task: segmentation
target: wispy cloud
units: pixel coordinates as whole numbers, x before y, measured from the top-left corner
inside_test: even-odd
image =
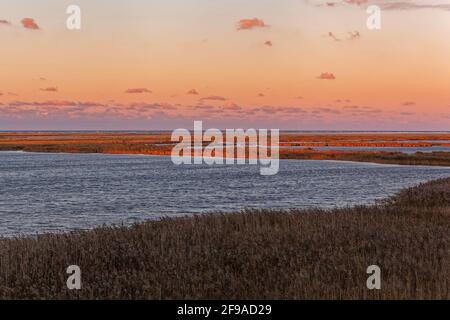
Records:
[[[212,96],[207,96],[200,99],[201,101],[205,101],[209,100],[214,101],[225,101],[228,99],[226,98],[221,96],[217,96],[216,95]]]
[[[40,91],[51,92],[58,92],[58,88],[56,87],[47,87],[45,88],[40,88]]]
[[[352,4],[360,5],[365,4],[369,2],[368,0],[344,0],[345,3]]]
[[[413,1],[398,1],[396,2],[390,2],[380,3],[381,8],[385,10],[407,10],[430,9],[437,9],[441,10],[450,11],[450,4],[448,3],[437,3],[433,4],[429,3],[420,3]]]
[[[152,93],[152,91],[146,88],[130,88],[126,90],[125,93],[130,94],[137,94],[148,93]]]
[[[306,2],[316,6],[325,7],[336,7],[340,5],[354,5],[359,6],[363,8],[366,5],[372,4],[380,6],[384,10],[411,10],[432,9],[450,11],[450,3],[447,1],[443,1],[431,3],[431,1],[416,1],[412,0],[408,1],[376,0],[348,0],[330,1],[308,0]]]
[[[358,31],[351,31],[346,33],[348,34],[339,35],[335,33],[330,31],[326,36],[331,39],[337,42],[340,42],[344,40],[356,40],[360,38],[361,36],[360,32]]]

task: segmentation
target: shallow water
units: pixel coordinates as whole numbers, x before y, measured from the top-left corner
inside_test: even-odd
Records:
[[[294,208],[347,206],[372,202],[390,195],[405,187],[429,180],[450,176],[450,169],[437,167],[382,165],[362,163],[317,161],[284,160],[280,161],[280,173],[274,176],[260,176],[258,166],[174,166],[169,157],[128,155],[76,154],[64,154],[0,152],[0,235],[6,236],[85,229],[105,224],[128,224],[148,219],[155,219],[165,216],[176,216],[221,210],[226,211],[239,210],[245,208]]]

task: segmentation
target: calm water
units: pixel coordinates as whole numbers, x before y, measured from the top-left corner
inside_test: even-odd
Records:
[[[60,154],[0,152],[0,235],[7,236],[90,228],[105,224],[128,224],[143,220],[220,210],[227,211],[253,207],[282,208],[330,207],[369,203],[392,194],[404,187],[440,177],[450,176],[450,169],[431,167],[410,167],[342,162],[284,160],[280,164],[280,174],[273,176],[260,176],[258,166],[174,166],[168,157],[88,154]]]

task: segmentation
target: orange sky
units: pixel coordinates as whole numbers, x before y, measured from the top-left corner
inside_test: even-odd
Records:
[[[124,1],[86,0],[76,1],[82,12],[82,30],[71,31],[66,28],[66,7],[74,1],[41,0],[5,0],[0,3],[0,36],[4,45],[0,51],[0,130],[27,129],[165,129],[192,125],[193,120],[201,120],[218,127],[253,126],[285,129],[432,130],[447,130],[450,126],[450,40],[450,1],[396,1],[397,7],[386,6],[389,1],[371,1],[358,5],[351,0],[320,1],[308,0],[217,0]],[[382,30],[368,30],[366,6],[376,3],[382,8]]]

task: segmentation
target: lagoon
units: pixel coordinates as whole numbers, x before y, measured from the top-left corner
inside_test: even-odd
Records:
[[[372,203],[395,193],[403,188],[434,179],[450,176],[450,168],[419,166],[407,166],[331,161],[280,160],[280,172],[273,176],[260,176],[258,166],[242,165],[189,165],[175,166],[169,157],[158,156],[128,155],[0,152],[0,236],[11,236],[88,229],[103,225],[122,224],[127,225],[145,220],[221,211],[227,212],[250,208],[272,208],[281,209],[318,207],[330,208]]]

